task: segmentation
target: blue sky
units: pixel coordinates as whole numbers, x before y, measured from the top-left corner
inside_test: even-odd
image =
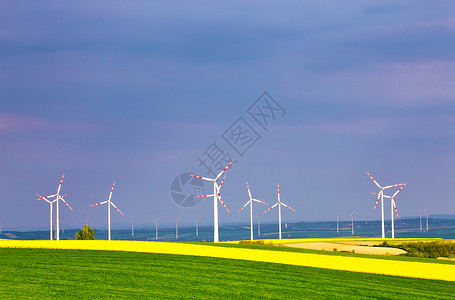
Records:
[[[0,4],[0,220],[4,227],[47,227],[49,205],[35,200],[35,193],[53,194],[63,172],[65,176],[62,190],[75,212],[60,207],[66,223],[79,227],[85,220],[97,227],[106,226],[106,207],[88,208],[90,204],[106,200],[113,180],[116,184],[112,200],[128,216],[135,216],[138,223],[146,225],[159,216],[166,223],[179,216],[182,223],[191,223],[195,214],[204,222],[212,223],[212,201],[205,199],[196,207],[184,208],[174,202],[169,192],[174,177],[186,172],[207,175],[196,159],[215,141],[223,142],[222,135],[240,116],[262,137],[241,157],[225,144],[224,148],[238,160],[228,172],[222,191],[223,199],[230,210],[230,215],[220,207],[220,222],[248,222],[248,213],[236,213],[247,200],[245,180],[249,181],[254,197],[272,203],[276,202],[276,183],[280,183],[283,201],[298,212],[283,211],[283,219],[290,221],[334,220],[337,209],[347,216],[354,210],[358,220],[380,219],[379,211],[373,212],[376,188],[364,171],[368,170],[382,184],[409,182],[396,199],[400,216],[415,216],[419,209],[431,206],[431,213],[455,213],[452,188],[455,181],[455,84],[455,4],[451,1],[430,2],[426,1],[281,1],[179,2],[165,3],[156,1],[112,2],[99,1],[95,3],[75,1],[42,3],[9,1]],[[287,113],[271,122],[267,132],[246,111],[266,90]],[[113,223],[128,223],[129,219],[113,212]],[[277,221],[277,211],[272,211],[263,217],[264,221]],[[260,215],[267,207],[256,206],[254,213]],[[390,203],[386,201],[386,216],[390,218]]]

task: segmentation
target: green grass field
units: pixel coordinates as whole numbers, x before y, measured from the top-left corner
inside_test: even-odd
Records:
[[[395,298],[446,299],[454,298],[455,282],[438,281],[339,271],[277,264],[213,258],[159,254],[109,251],[25,249],[0,248],[0,255],[2,259],[0,271],[0,299],[43,298],[157,298],[161,299],[176,298],[210,299],[217,298],[272,298],[276,299],[305,298],[340,298],[391,299]]]

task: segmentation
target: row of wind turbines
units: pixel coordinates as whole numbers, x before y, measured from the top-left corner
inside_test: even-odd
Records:
[[[367,172],[366,172],[376,185],[380,189],[378,193],[371,193],[378,196],[374,208],[375,211],[381,199],[381,212],[382,238],[385,238],[384,213],[384,197],[391,200],[392,224],[392,238],[395,238],[394,225],[394,211],[398,218],[398,211],[396,205],[395,198],[400,191],[407,185],[407,182],[383,187]],[[229,213],[229,210],[223,201],[221,195],[221,188],[226,177],[225,173],[219,185],[218,182],[219,179],[235,161],[231,161],[215,178],[208,178],[191,174],[189,176],[211,182],[213,183],[213,194],[201,195],[196,197],[213,197],[214,219],[214,242],[219,242],[218,206],[218,200]],[[50,240],[53,239],[52,221],[53,205],[56,202],[56,240],[60,239],[59,232],[59,200],[67,205],[69,209],[73,210],[64,198],[68,194],[60,195],[64,174],[63,174],[56,192],[58,193],[44,197],[36,193],[39,198],[35,200],[44,200],[50,204]],[[250,205],[250,239],[254,240],[253,231],[253,202],[270,205],[263,201],[253,198],[251,192],[248,182],[246,183],[249,199],[238,212],[239,214],[246,206]],[[280,188],[278,183],[277,188],[277,202],[263,212],[264,214],[278,206],[279,239],[282,239],[282,235],[281,206],[285,207],[295,212],[295,210],[281,201],[280,196]],[[111,240],[110,211],[112,205],[120,214],[124,215],[111,200],[112,195],[115,184],[115,180],[109,194],[108,200],[91,205],[90,207],[107,204],[108,222],[108,240]],[[384,190],[395,187],[400,187],[392,196],[385,195]],[[158,239],[158,223],[160,218],[153,220],[156,225],[156,239]],[[176,236],[178,240],[178,217],[176,220]],[[134,236],[134,231],[133,226],[134,218],[131,218],[132,224],[132,233]],[[197,220],[196,216],[196,235],[198,235]],[[338,231],[338,214],[337,212],[337,233]],[[427,231],[428,229],[428,218],[427,220]],[[352,213],[352,223],[354,218]],[[352,225],[352,231],[354,230]]]
[[[39,198],[35,200],[44,200],[49,203],[50,207],[50,240],[53,240],[53,230],[52,226],[53,224],[52,220],[53,210],[53,203],[56,203],[56,222],[55,220],[56,226],[56,240],[60,240],[60,234],[59,225],[60,221],[59,214],[59,200],[63,202],[67,205],[69,209],[73,210],[71,206],[66,202],[64,198],[67,194],[63,195],[64,196],[60,195],[60,191],[62,186],[62,183],[64,178],[64,174],[63,174],[57,189],[57,193],[52,195],[46,196],[44,197],[38,194],[36,194]],[[120,214],[124,215],[111,200],[112,195],[115,183],[114,180],[109,196],[108,200],[91,205],[90,207],[101,205],[107,203],[108,211],[108,240],[111,240],[110,212],[111,204]]]

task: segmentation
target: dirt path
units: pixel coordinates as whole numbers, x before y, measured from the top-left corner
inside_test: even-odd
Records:
[[[317,250],[345,252],[353,252],[361,254],[389,255],[397,255],[406,253],[406,251],[399,249],[395,248],[383,247],[375,247],[361,246],[354,244],[340,243],[318,242],[310,242],[308,243],[299,243],[283,244],[283,246],[306,249]]]

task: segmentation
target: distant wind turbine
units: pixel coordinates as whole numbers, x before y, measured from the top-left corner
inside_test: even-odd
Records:
[[[426,219],[426,231],[429,231],[429,227],[428,223],[429,225],[428,221],[429,217],[429,213],[430,207],[426,210],[425,209]]]
[[[195,217],[196,231],[196,235],[198,238],[198,228],[199,218],[197,216],[193,216]]]
[[[179,217],[177,216],[176,220],[175,218],[176,228],[176,240],[178,240],[178,227],[179,221],[178,223]]]
[[[154,239],[158,240],[158,223],[161,218],[162,217],[158,217],[158,218],[151,221],[155,222],[156,226],[155,225],[156,229],[156,238]]]
[[[250,205],[250,240],[253,240],[253,202],[256,202],[264,204],[269,205],[268,203],[261,201],[257,199],[253,199],[251,193],[247,180],[246,183],[249,196],[249,199],[245,205],[240,209],[238,213],[239,213],[248,205]]]
[[[282,226],[281,221],[281,206],[283,206],[295,212],[295,210],[282,202],[281,202],[280,198],[280,194],[279,183],[278,186],[278,202],[276,203],[264,212],[264,214],[272,209],[278,205],[279,213],[279,239],[282,239],[282,235],[281,226]]]
[[[92,207],[100,205],[105,204],[107,203],[108,211],[108,240],[111,240],[111,231],[110,212],[110,208],[111,204],[123,217],[124,215],[115,205],[111,200],[112,195],[115,183],[115,181],[114,181],[110,192],[108,200],[103,202],[97,203],[89,206]]]

